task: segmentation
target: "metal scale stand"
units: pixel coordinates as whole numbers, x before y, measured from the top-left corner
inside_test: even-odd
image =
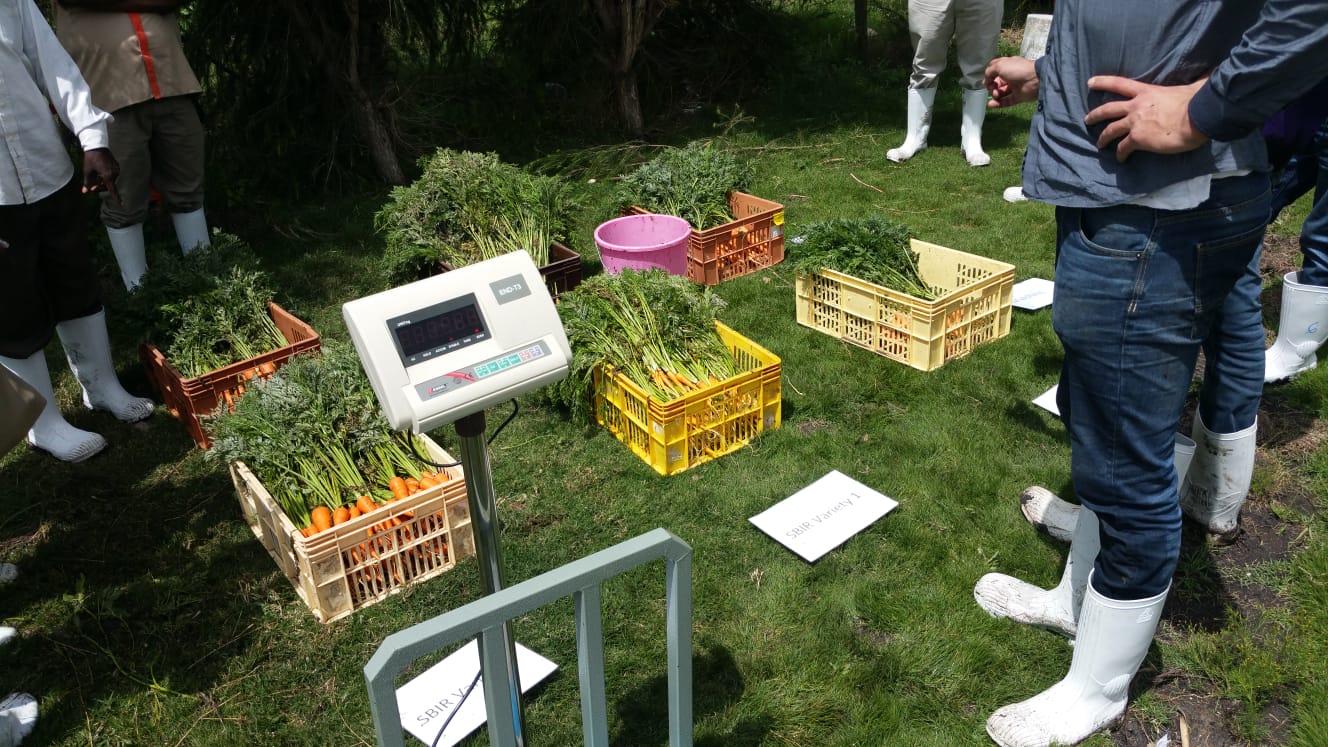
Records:
[[[518,251],[343,304],[343,317],[390,426],[418,433],[453,423],[458,435],[473,536],[485,594],[492,594],[504,588],[495,495],[486,435],[486,408],[565,377],[571,353],[553,301],[529,253]],[[480,633],[478,643],[491,745],[525,747],[526,737],[514,643],[507,623]]]

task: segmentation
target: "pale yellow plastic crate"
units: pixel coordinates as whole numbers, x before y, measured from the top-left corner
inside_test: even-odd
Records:
[[[826,268],[818,273],[799,275],[796,282],[796,311],[798,323],[923,371],[931,371],[949,361],[968,354],[977,346],[1006,336],[1010,331],[1014,265],[917,240],[910,241],[918,257],[919,274],[926,283],[943,291],[936,300],[927,301]]]
[[[740,374],[672,401],[663,402],[651,396],[627,378],[611,369],[594,371],[594,405],[597,421],[661,475],[675,474],[741,448],[762,432],[779,428],[781,414],[781,364],[779,358],[720,322],[716,322],[716,329],[722,341],[734,354]]]
[[[401,591],[408,586],[439,575],[475,553],[462,470],[458,467],[446,468],[447,481],[305,538],[254,474],[241,461],[230,464],[230,471],[246,522],[320,622],[331,622]],[[421,436],[431,460],[442,464],[457,461],[426,436]],[[394,516],[403,517],[403,523],[389,530],[370,532],[375,525]]]

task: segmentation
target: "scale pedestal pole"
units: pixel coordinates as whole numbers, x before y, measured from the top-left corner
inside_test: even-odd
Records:
[[[502,566],[498,540],[498,518],[488,448],[485,438],[486,420],[484,410],[456,420],[455,426],[459,439],[460,455],[466,483],[471,525],[481,577],[487,595],[502,590]],[[490,741],[496,747],[525,747],[526,741],[520,684],[513,641],[507,622],[480,632],[478,643]]]

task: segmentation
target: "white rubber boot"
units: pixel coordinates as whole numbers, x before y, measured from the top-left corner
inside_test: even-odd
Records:
[[[138,287],[147,268],[146,261],[146,254],[142,224],[136,224],[127,227],[119,228],[106,227],[107,233],[126,289],[131,291]]]
[[[25,693],[11,693],[0,702],[0,747],[12,747],[20,744],[34,729],[38,716],[38,702],[32,695]]]
[[[103,450],[108,443],[98,434],[76,428],[68,423],[60,412],[57,404],[44,354],[39,351],[23,360],[0,356],[0,363],[39,392],[45,400],[46,404],[37,420],[29,430],[27,440],[34,447],[49,452],[58,459],[68,462],[81,462]]]
[[[907,132],[905,141],[900,147],[887,150],[886,156],[890,161],[901,162],[911,159],[918,151],[926,148],[935,96],[936,87],[921,89],[909,88],[907,94]]]
[[[1069,671],[1064,679],[1031,699],[998,709],[986,722],[987,733],[1001,747],[1044,747],[1076,744],[1119,720],[1126,706],[1129,684],[1145,657],[1153,639],[1168,592],[1137,600],[1113,600],[1100,594],[1090,586],[1086,591],[1079,622],[1079,631]]]
[[[1299,283],[1299,272],[1285,273],[1281,301],[1281,312],[1277,340],[1266,352],[1265,383],[1275,383],[1290,379],[1317,366],[1316,352],[1328,337],[1328,288]]]
[[[1210,432],[1196,413],[1192,431],[1196,447],[1193,463],[1180,492],[1181,507],[1185,514],[1206,527],[1217,543],[1230,543],[1239,535],[1238,522],[1240,511],[1247,496],[1252,478],[1255,458],[1257,421],[1246,429],[1228,434],[1218,434]]]
[[[1096,516],[1092,512],[1065,501],[1044,488],[1034,487],[1023,491],[1020,508],[1035,526],[1044,527],[1053,538],[1065,533],[1072,536],[1071,547],[1061,579],[1057,586],[1046,590],[1008,575],[993,573],[985,574],[974,587],[974,596],[979,606],[993,616],[1041,628],[1074,638],[1087,579],[1100,546]],[[1179,484],[1184,485],[1196,453],[1196,443],[1182,434],[1177,433],[1174,457]]]
[[[987,110],[988,92],[983,88],[974,90],[964,90],[962,96],[961,145],[961,149],[969,165],[975,167],[988,166],[991,161],[990,156],[984,152],[981,143],[981,133]]]
[[[104,310],[90,315],[56,324],[56,330],[62,344],[71,370],[83,388],[83,403],[90,409],[107,411],[123,422],[136,422],[151,416],[155,404],[151,400],[130,395],[118,381],[111,355]]]
[[[1013,186],[1006,188],[1003,192],[1003,198],[1006,202],[1017,203],[1028,201],[1028,199],[1024,194],[1021,186]]]
[[[211,246],[207,224],[203,208],[185,213],[170,213],[182,254],[187,254],[197,248]]]
[[[1078,505],[1067,502],[1042,486],[1031,486],[1022,492],[1020,498],[1020,508],[1026,519],[1037,529],[1060,541],[1067,542],[1072,538],[1079,509]],[[1195,441],[1179,432],[1176,436],[1174,463],[1182,496],[1184,483],[1196,451]]]
[[[980,578],[974,588],[974,597],[980,607],[996,618],[1007,618],[1020,623],[1049,630],[1073,638],[1077,635],[1077,621],[1088,579],[1100,547],[1097,517],[1090,511],[1082,508],[1078,513],[1074,536],[1060,582],[1048,591],[1008,575],[989,573]]]

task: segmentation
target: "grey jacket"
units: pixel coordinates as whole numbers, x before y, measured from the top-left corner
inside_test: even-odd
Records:
[[[1268,158],[1258,129],[1262,122],[1328,74],[1328,1],[1140,0],[1062,0],[1056,4],[1046,55],[1036,62],[1041,89],[1024,164],[1024,190],[1029,198],[1068,207],[1097,207],[1121,204],[1195,177],[1239,170],[1268,170]],[[1107,94],[1089,91],[1085,82],[1094,75],[1117,75],[1160,85],[1188,84],[1213,71],[1211,77],[1190,104],[1192,124],[1214,140],[1196,150],[1171,156],[1136,151],[1125,164],[1117,163],[1114,148],[1099,149],[1095,142],[1105,124],[1089,128],[1083,121],[1088,111],[1109,100]]]

